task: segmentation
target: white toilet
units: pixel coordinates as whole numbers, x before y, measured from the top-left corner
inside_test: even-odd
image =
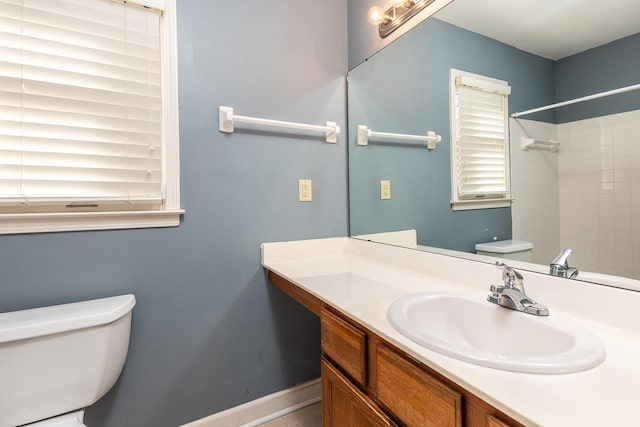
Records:
[[[96,402],[113,386],[122,371],[128,350],[132,309],[135,304],[135,298],[132,294],[107,298],[0,314],[0,427],[15,427],[27,424],[31,427],[83,427],[84,409]]]
[[[510,239],[510,240],[495,241],[484,243],[475,244],[476,253],[481,255],[490,256],[496,258],[502,258],[527,262],[532,262],[533,252],[533,244],[527,241]]]

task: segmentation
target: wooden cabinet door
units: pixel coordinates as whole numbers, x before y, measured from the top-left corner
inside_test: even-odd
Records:
[[[382,412],[378,406],[351,383],[334,367],[324,357],[321,362],[322,376],[323,410],[323,427],[396,427],[389,417]]]

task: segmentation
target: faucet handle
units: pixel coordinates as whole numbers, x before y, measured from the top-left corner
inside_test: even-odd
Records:
[[[569,256],[572,254],[572,249],[568,248],[566,248],[562,250],[562,251],[551,263],[551,265],[559,266],[564,268],[567,269],[569,268],[568,261]]]
[[[566,248],[551,262],[549,271],[551,275],[562,277],[575,278],[578,274],[578,269],[570,267],[569,268],[568,259],[572,252],[572,249]]]
[[[538,303],[526,295],[523,283],[523,276],[511,267],[501,262],[495,262],[497,268],[503,270],[502,275],[504,285],[492,285],[490,288],[490,293],[487,297],[488,301],[504,307],[530,314],[541,316],[549,316],[549,311],[547,307]]]
[[[513,288],[517,287],[523,289],[523,276],[519,272],[515,270],[511,267],[504,263],[497,261],[495,264],[497,268],[503,270],[502,275],[502,279],[506,287]]]

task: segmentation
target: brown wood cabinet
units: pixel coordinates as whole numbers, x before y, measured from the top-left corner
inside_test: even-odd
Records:
[[[396,418],[408,426],[441,427],[462,427],[462,394],[448,387],[385,345],[379,343],[376,347],[376,383],[372,388],[376,389],[376,397]]]
[[[303,304],[321,318],[322,379],[323,397],[323,427],[368,427],[391,426],[422,427],[524,427],[517,422],[476,396],[394,346],[374,333],[289,281],[270,271],[267,278],[275,285]]]
[[[487,427],[509,427],[509,425],[490,415],[487,415]]]
[[[324,427],[392,427],[396,425],[376,404],[373,400],[364,394],[335,368],[324,357],[321,362],[322,376],[323,422]]]
[[[358,328],[352,325],[338,316],[323,309],[321,317],[321,347],[324,353],[338,366],[340,366],[344,373],[354,382],[362,388],[366,387],[366,334]]]

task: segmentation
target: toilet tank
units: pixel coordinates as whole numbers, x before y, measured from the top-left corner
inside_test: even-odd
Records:
[[[135,304],[135,297],[130,294],[101,299],[6,313],[0,313],[0,427],[12,427],[40,420],[89,406],[103,396],[114,384],[122,371],[128,350],[132,309]]]
[[[475,245],[476,253],[481,255],[490,256],[496,258],[501,258],[528,262],[532,262],[533,252],[533,245],[531,242],[520,240],[511,239],[509,240],[495,241],[483,243],[479,243]]]

